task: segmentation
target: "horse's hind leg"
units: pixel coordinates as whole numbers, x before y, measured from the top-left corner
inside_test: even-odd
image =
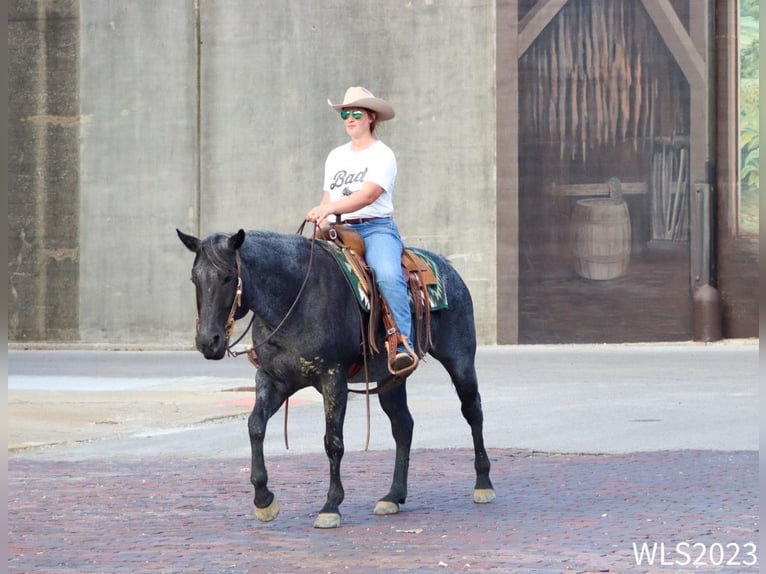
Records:
[[[442,362],[451,378],[461,402],[461,411],[471,429],[475,454],[475,468],[477,477],[473,497],[475,503],[484,503],[489,502],[495,498],[495,492],[489,476],[490,470],[490,462],[484,446],[483,429],[483,413],[475,368],[473,358],[469,359],[454,359]]]
[[[407,495],[407,484],[410,452],[413,433],[413,420],[407,404],[406,381],[378,395],[380,403],[385,413],[390,419],[392,434],[396,444],[396,454],[393,480],[389,492],[379,500],[374,509],[374,514],[385,515],[398,513],[400,504],[405,502]]]
[[[256,375],[256,398],[255,405],[248,419],[248,425],[251,447],[251,482],[254,488],[254,511],[257,518],[262,521],[271,521],[279,515],[279,504],[271,491],[267,487],[268,476],[266,470],[263,452],[263,444],[268,420],[277,411],[288,396],[283,385],[259,370]]]

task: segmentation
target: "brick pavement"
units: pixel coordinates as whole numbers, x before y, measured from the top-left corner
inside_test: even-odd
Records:
[[[505,449],[490,449],[497,499],[489,505],[475,505],[470,498],[473,484],[472,452],[464,449],[413,450],[408,501],[398,516],[378,517],[371,515],[375,500],[387,491],[393,463],[392,451],[346,452],[342,469],[346,495],[342,529],[327,531],[313,529],[313,517],[324,502],[328,477],[326,457],[322,454],[272,456],[267,459],[271,487],[283,505],[280,517],[272,523],[260,523],[252,516],[248,460],[183,458],[54,460],[23,456],[8,459],[8,571],[42,574],[81,573],[292,573],[581,572],[756,572],[743,566],[686,568],[658,564],[636,566],[632,543],[664,542],[668,548],[680,542],[727,545],[758,541],[758,452],[668,451],[614,455],[555,455]],[[665,561],[680,559],[670,553]]]

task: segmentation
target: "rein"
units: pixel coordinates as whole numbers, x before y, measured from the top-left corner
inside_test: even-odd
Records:
[[[243,285],[241,273],[241,260],[239,250],[236,251],[237,288],[225,327],[226,339],[226,352],[229,357],[236,357],[245,353],[248,359],[255,368],[259,368],[260,364],[257,354],[256,349],[264,345],[277,333],[287,320],[297,305],[306,287],[313,264],[315,243],[317,234],[317,225],[315,222],[311,240],[311,246],[308,265],[303,281],[294,301],[281,321],[263,340],[258,343],[248,347],[243,351],[236,351],[232,348],[240,343],[252,326],[255,316],[252,316],[247,327],[234,343],[228,344],[233,333],[236,320],[235,315],[241,304]],[[367,352],[363,351],[366,390],[357,390],[349,388],[349,392],[366,395],[366,404],[367,418],[365,446],[365,451],[368,450],[370,438],[370,395],[378,393],[388,389],[395,380],[386,383],[375,388],[370,388],[367,359]],[[289,405],[289,397],[285,401],[284,435],[285,447],[289,451],[287,427],[287,421]],[[296,233],[302,236],[307,221],[304,220]],[[365,337],[360,310],[360,329],[363,341]],[[197,319],[197,330],[199,330],[199,313]],[[363,344],[365,350],[367,345]],[[353,289],[349,281],[349,286]]]
[[[233,347],[237,345],[244,337],[250,329],[254,320],[255,316],[252,316],[248,326],[242,334],[234,343],[230,344],[228,342],[234,329],[234,325],[235,321],[234,316],[237,309],[241,304],[242,283],[241,274],[241,264],[239,250],[236,253],[236,265],[238,285],[237,290],[227,322],[226,326],[227,344],[227,354],[231,357],[236,357],[242,354],[247,354],[248,358],[253,365],[257,368],[259,365],[256,349],[262,346],[270,340],[281,328],[285,323],[297,305],[305,289],[313,265],[315,238],[316,234],[314,232],[311,239],[311,246],[307,270],[300,288],[293,302],[285,315],[277,326],[260,342],[242,351],[234,351]],[[303,221],[296,233],[299,235],[303,234],[306,222]]]
[[[314,249],[316,234],[316,224],[312,236],[310,253],[308,265],[303,281],[294,301],[281,321],[262,341],[247,348],[243,351],[236,351],[232,348],[237,345],[249,331],[256,316],[253,314],[247,327],[237,340],[233,344],[228,344],[234,330],[236,310],[241,306],[241,299],[243,288],[241,273],[241,260],[239,250],[236,251],[237,288],[225,328],[226,338],[226,352],[229,357],[236,357],[242,354],[246,354],[248,359],[255,368],[259,368],[260,364],[257,354],[256,349],[268,342],[282,327],[295,308],[302,295],[308,280],[313,265]],[[289,404],[289,397],[285,401],[284,435],[285,447],[289,451],[287,423]],[[297,231],[298,236],[303,234],[306,221],[304,220]],[[199,314],[197,320],[197,329],[199,329]]]

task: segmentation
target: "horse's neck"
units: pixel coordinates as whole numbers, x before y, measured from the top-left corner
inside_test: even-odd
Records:
[[[296,256],[296,247],[288,239],[277,237],[257,237],[245,245],[241,251],[243,286],[243,305],[267,323],[273,323],[280,320],[292,303],[305,275],[306,263],[301,256]],[[302,250],[298,247],[297,252],[301,254]]]

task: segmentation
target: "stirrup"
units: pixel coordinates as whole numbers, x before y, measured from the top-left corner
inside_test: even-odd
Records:
[[[411,347],[406,337],[400,335],[398,343],[392,352],[390,348],[388,349],[388,369],[390,373],[396,377],[404,378],[413,372],[417,367],[419,363],[419,359],[417,355]],[[402,344],[405,348],[406,352],[397,351],[398,344]],[[387,348],[389,343],[387,340],[386,344]]]

